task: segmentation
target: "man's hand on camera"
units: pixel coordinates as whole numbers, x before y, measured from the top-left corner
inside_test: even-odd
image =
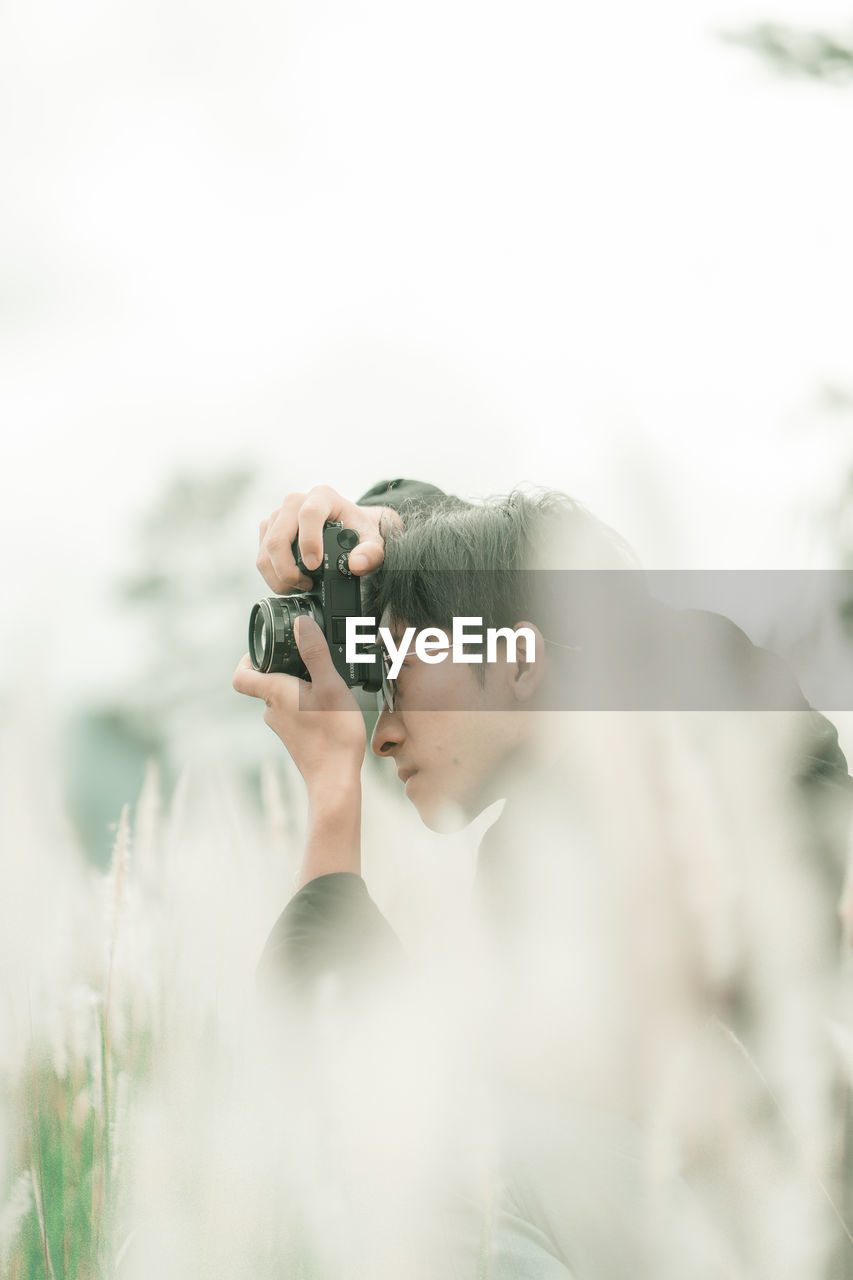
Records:
[[[292,544],[297,538],[302,559],[308,569],[316,568],[321,562],[323,549],[322,538],[325,521],[339,521],[359,534],[360,540],[349,556],[349,565],[354,575],[362,575],[377,569],[384,559],[384,540],[382,529],[389,523],[400,524],[400,517],[390,507],[361,507],[343,497],[330,486],[315,486],[309,493],[291,493],[260,527],[260,543],[257,566],[268,585],[278,594],[310,589],[312,583],[298,569],[292,553]]]
[[[360,708],[351,691],[335,669],[323,632],[312,618],[300,615],[295,624],[296,645],[311,676],[311,683],[286,674],[259,672],[253,667],[248,653],[239,663],[233,679],[234,688],[240,692],[266,701],[265,721],[283,741],[305,780],[310,794],[316,789],[337,788],[358,778],[366,750],[366,731]]]

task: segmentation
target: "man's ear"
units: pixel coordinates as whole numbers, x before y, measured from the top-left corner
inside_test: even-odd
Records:
[[[546,659],[544,638],[536,625],[528,621],[520,621],[513,628],[516,633],[516,655],[512,677],[512,692],[518,702],[529,702],[538,690],[544,675]]]

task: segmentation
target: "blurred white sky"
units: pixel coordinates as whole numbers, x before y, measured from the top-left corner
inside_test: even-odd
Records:
[[[841,463],[853,454],[853,418],[817,407],[822,383],[852,388],[853,178],[849,161],[853,92],[779,80],[714,33],[764,18],[836,27],[853,23],[853,4],[810,0],[575,3],[438,0],[427,6],[384,0],[244,4],[20,0],[6,9],[1,47],[3,196],[0,229],[0,386],[5,442],[1,512],[5,641],[37,665],[49,654],[59,682],[90,677],[101,659],[88,648],[107,580],[132,558],[131,521],[175,467],[224,459],[262,463],[269,481],[258,519],[288,491],[327,481],[353,495],[382,476],[413,474],[465,495],[504,491],[522,479],[567,490],[624,533],[650,567],[796,567],[831,563],[825,550],[809,544],[803,516],[837,496]]]

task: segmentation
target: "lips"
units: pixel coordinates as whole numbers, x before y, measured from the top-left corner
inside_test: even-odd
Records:
[[[414,769],[398,769],[398,778],[405,784],[417,771]]]

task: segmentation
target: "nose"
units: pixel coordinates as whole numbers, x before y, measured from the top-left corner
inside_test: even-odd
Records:
[[[383,758],[393,754],[394,749],[403,741],[404,734],[399,715],[395,713],[389,712],[387,708],[383,708],[375,724],[371,738],[371,750],[376,756]]]

